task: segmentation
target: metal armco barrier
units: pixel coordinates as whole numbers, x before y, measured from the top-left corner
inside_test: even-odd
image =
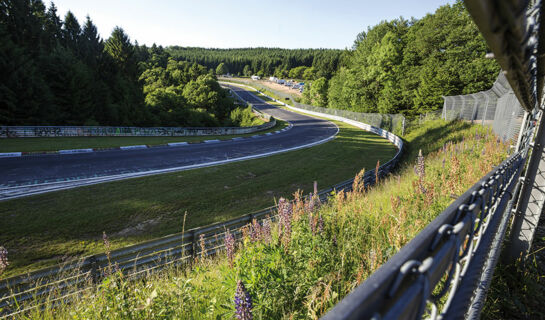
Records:
[[[192,136],[221,135],[244,134],[265,130],[274,127],[277,122],[271,120],[259,126],[239,127],[205,127],[201,128],[195,127],[108,127],[86,126],[0,126],[0,138],[46,137],[104,136],[124,136],[128,137],[133,136]]]
[[[92,287],[94,283],[99,282],[107,275],[109,268],[118,268],[130,278],[137,278],[169,266],[178,265],[187,265],[203,254],[199,243],[202,235],[205,245],[205,255],[211,255],[224,248],[224,241],[225,231],[229,230],[238,241],[242,236],[242,229],[254,220],[262,223],[264,219],[275,219],[276,207],[270,207],[257,212],[253,213],[225,222],[189,230],[185,232],[168,236],[112,251],[109,260],[107,254],[99,254],[83,258],[79,260],[62,265],[54,266],[23,275],[5,279],[0,281],[0,316],[10,317],[40,306],[39,302],[51,296],[59,303],[68,300],[70,296],[78,294]],[[335,117],[335,119],[349,123],[389,139],[398,149],[396,155],[386,163],[379,167],[378,177],[383,177],[390,173],[398,163],[403,151],[403,143],[402,139],[385,130],[344,118]],[[327,201],[328,196],[334,191],[351,191],[354,179],[349,179],[319,192],[319,196],[322,201]],[[363,179],[365,186],[373,185],[377,176],[374,169],[365,172]],[[329,114],[320,116],[333,118]],[[37,302],[28,306],[29,301]]]

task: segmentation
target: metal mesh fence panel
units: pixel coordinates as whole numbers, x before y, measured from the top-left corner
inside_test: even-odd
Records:
[[[494,132],[498,135],[505,141],[513,139],[518,135],[524,112],[521,106],[510,87],[504,74],[500,73],[491,89],[472,94],[452,96],[443,96],[444,102],[442,113],[442,118],[446,120],[453,120],[458,119],[470,121],[474,123],[479,123],[484,126],[491,126]]]

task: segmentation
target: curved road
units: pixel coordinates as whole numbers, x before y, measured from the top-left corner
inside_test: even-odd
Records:
[[[338,131],[337,127],[329,121],[318,119],[281,109],[266,103],[244,89],[233,86],[227,86],[258,109],[279,119],[287,120],[294,125],[291,129],[277,134],[243,138],[215,143],[203,143],[172,147],[165,146],[143,149],[102,151],[94,153],[35,155],[12,158],[0,158],[0,200],[3,200],[41,193],[110,181],[174,171],[185,170],[210,165],[264,156],[324,142],[334,137]]]

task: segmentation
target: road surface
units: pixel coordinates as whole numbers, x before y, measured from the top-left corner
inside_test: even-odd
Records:
[[[251,103],[256,108],[275,117],[289,122],[293,125],[291,129],[275,134],[257,136],[213,143],[190,144],[182,146],[163,146],[143,149],[123,150],[112,150],[89,153],[71,154],[52,154],[32,155],[15,158],[0,158],[0,201],[19,197],[111,181],[169,172],[178,171],[266,156],[273,154],[311,146],[328,141],[337,134],[338,128],[331,122],[292,112],[268,104],[244,89],[233,86],[228,86],[241,97]]]

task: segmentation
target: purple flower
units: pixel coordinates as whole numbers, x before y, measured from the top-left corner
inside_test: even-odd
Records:
[[[278,204],[279,222],[278,224],[280,236],[283,243],[288,246],[291,239],[291,232],[293,211],[293,207],[291,203],[284,198],[280,198]]]
[[[261,240],[262,236],[262,233],[261,226],[257,220],[255,219],[253,219],[252,224],[250,227],[250,237],[251,241],[255,242]]]
[[[271,219],[267,218],[263,221],[262,232],[262,236],[264,241],[268,243],[271,241],[271,227],[270,220]]]
[[[228,258],[231,266],[232,268],[233,263],[235,247],[235,240],[232,234],[231,234],[228,229],[225,234],[225,238],[224,240]]]
[[[0,246],[0,273],[1,273],[6,269],[9,264],[8,259],[8,251],[2,246]]]
[[[252,301],[250,296],[241,280],[237,280],[237,286],[234,300],[236,312],[236,318],[240,320],[253,320],[252,311]]]
[[[324,225],[324,221],[321,215],[320,214],[318,221],[318,230],[321,235],[323,233]]]

